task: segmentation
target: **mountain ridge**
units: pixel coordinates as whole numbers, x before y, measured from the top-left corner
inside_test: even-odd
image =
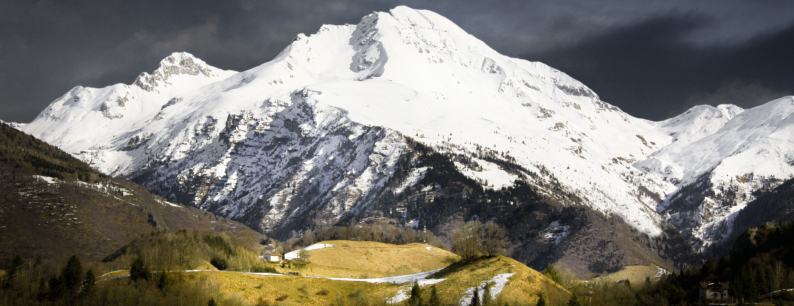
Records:
[[[158,95],[141,117],[114,117],[96,98],[92,104],[70,104],[75,113],[89,113],[98,120],[71,123],[52,115],[55,105],[65,105],[63,96],[22,130],[41,137],[110,174],[133,179],[158,194],[239,220],[262,231],[287,236],[289,231],[331,225],[374,212],[376,206],[383,214],[428,224],[410,213],[410,199],[421,193],[468,200],[480,192],[423,181],[431,153],[411,154],[415,141],[446,158],[458,172],[485,189],[500,193],[524,183],[552,207],[584,206],[605,216],[618,216],[639,235],[666,241],[671,223],[700,251],[712,240],[719,242],[721,237],[708,228],[731,227],[731,215],[744,203],[727,199],[717,206],[709,196],[686,197],[685,193],[708,194],[727,185],[680,177],[687,168],[669,166],[677,159],[708,151],[704,144],[709,138],[744,143],[727,132],[736,120],[764,114],[763,108],[743,110],[733,105],[697,106],[683,114],[659,123],[636,118],[603,101],[584,84],[545,64],[504,57],[439,14],[400,6],[390,11],[367,14],[358,25],[324,26],[310,36],[301,34],[273,60],[240,73],[224,72],[226,77],[207,78],[178,93]],[[760,188],[755,174],[743,182],[730,185],[750,195]],[[102,131],[100,134],[67,137],[69,129]],[[102,130],[112,120],[130,120],[125,128]],[[757,133],[739,136],[763,138],[768,129],[756,129]],[[794,154],[790,147],[782,147],[774,154]],[[794,109],[780,101],[782,114]],[[524,198],[504,203],[515,207]],[[786,161],[774,157],[769,165]],[[713,174],[699,170],[699,178]],[[789,166],[780,176],[793,173]],[[484,205],[495,199],[480,198]],[[731,157],[717,156],[720,162]]]

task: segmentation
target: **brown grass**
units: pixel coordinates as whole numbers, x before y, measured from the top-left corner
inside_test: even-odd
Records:
[[[499,274],[508,273],[513,273],[504,289],[497,298],[503,302],[508,302],[512,305],[535,304],[538,298],[541,293],[550,305],[564,304],[570,297],[570,293],[565,289],[536,271],[511,258],[500,256],[481,259],[465,264],[455,264],[446,269],[439,272],[434,278],[447,278],[436,285],[442,304],[457,304],[467,289],[477,286]]]
[[[395,271],[395,267],[406,266],[408,270],[400,275],[432,270],[445,266],[444,259],[453,254],[440,249],[427,250],[424,244],[398,245],[370,242],[344,241],[325,241],[339,247],[310,251],[312,262],[307,269],[302,270],[304,277],[290,276],[267,276],[224,271],[179,273],[180,277],[206,279],[226,298],[250,305],[382,305],[401,290],[410,290],[411,283],[400,285],[331,280],[326,278],[305,277],[314,271],[328,273],[327,277],[354,276],[358,273],[367,273],[369,278],[389,276]],[[538,272],[510,258],[500,256],[477,260],[467,263],[458,263],[448,267],[432,277],[446,279],[436,285],[442,304],[457,304],[466,290],[503,273],[514,273],[497,299],[500,306],[507,302],[513,305],[533,305],[541,293],[550,305],[562,305],[568,301],[570,293]],[[429,295],[429,286],[424,286],[425,294]],[[288,270],[278,269],[282,273]]]
[[[359,241],[346,241],[338,240],[321,242],[338,246],[333,248],[327,248],[309,251],[311,263],[301,272],[305,275],[328,277],[355,278],[376,278],[425,272],[446,267],[445,258],[450,257],[456,258],[457,256],[449,251],[424,244],[416,243],[405,245],[395,245],[377,242]],[[432,247],[428,251],[427,247]]]
[[[328,305],[332,304],[341,297],[346,298],[356,291],[365,292],[369,301],[384,301],[395,294],[403,286],[387,284],[373,284],[361,282],[337,281],[320,278],[315,278],[284,276],[267,276],[228,272],[196,272],[200,274],[213,274],[221,291],[227,296],[239,296],[246,303],[255,305],[261,301],[266,303],[273,304],[280,298],[279,305]]]
[[[600,281],[617,282],[626,279],[632,284],[632,288],[636,290],[640,288],[644,284],[647,277],[653,277],[657,272],[658,266],[654,264],[646,266],[639,265],[635,266],[625,266],[622,270],[606,275],[594,278],[593,281]],[[655,278],[650,280],[655,281]]]

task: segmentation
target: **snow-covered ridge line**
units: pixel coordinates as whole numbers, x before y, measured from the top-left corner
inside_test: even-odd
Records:
[[[695,107],[678,117],[665,121],[666,128],[683,117],[690,122],[707,121],[708,124],[694,124],[681,134],[684,140],[672,143],[653,153],[645,160],[635,163],[634,167],[677,186],[677,190],[668,194],[656,209],[680,229],[698,251],[703,252],[713,245],[720,243],[734,231],[733,220],[746,205],[755,199],[756,191],[773,189],[787,179],[794,177],[794,130],[794,97],[788,96],[745,110],[732,106],[721,105],[716,108],[703,106]]]
[[[685,212],[668,210],[667,205],[697,178],[708,174],[713,192],[724,195],[721,189],[739,187],[751,193],[773,177],[782,178],[792,175],[791,98],[783,98],[746,111],[733,105],[698,106],[677,117],[659,123],[635,118],[606,102],[584,84],[547,65],[503,56],[441,15],[400,6],[386,12],[373,12],[356,25],[322,26],[316,34],[298,36],[275,59],[240,73],[217,69],[186,53],[171,54],[152,74],[144,74],[132,85],[117,84],[101,89],[77,87],[54,102],[22,130],[59,147],[111,175],[132,178],[159,195],[239,220],[264,232],[282,235],[310,227],[334,224],[346,216],[355,216],[370,210],[375,200],[387,192],[399,193],[421,180],[426,171],[400,159],[410,154],[407,136],[441,153],[459,153],[479,168],[456,164],[457,170],[493,189],[509,186],[517,178],[482,156],[489,153],[538,174],[528,182],[544,196],[570,206],[569,194],[594,210],[621,218],[640,232],[658,238],[665,222],[677,224],[698,240],[714,239],[714,229],[730,223],[731,212],[708,214],[712,219],[702,221],[696,211],[717,212],[718,207],[742,204],[713,205],[703,201],[674,207],[699,207]],[[411,174],[398,183],[393,177],[401,169]],[[676,217],[692,221],[676,223]]]

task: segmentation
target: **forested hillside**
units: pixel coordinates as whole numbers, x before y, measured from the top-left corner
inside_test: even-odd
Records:
[[[18,254],[25,260],[32,260],[38,257],[58,262],[64,261],[72,255],[77,255],[84,260],[98,261],[139,235],[156,230],[177,230],[181,228],[203,228],[256,237],[260,235],[239,223],[196,209],[169,202],[128,181],[107,176],[93,169],[83,162],[56,148],[4,124],[0,124],[0,267],[10,267],[12,257]]]

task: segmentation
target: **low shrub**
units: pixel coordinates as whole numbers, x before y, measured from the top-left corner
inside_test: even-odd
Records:
[[[226,270],[226,269],[228,266],[226,259],[218,257],[213,257],[210,262],[210,264],[217,268],[219,270]]]

